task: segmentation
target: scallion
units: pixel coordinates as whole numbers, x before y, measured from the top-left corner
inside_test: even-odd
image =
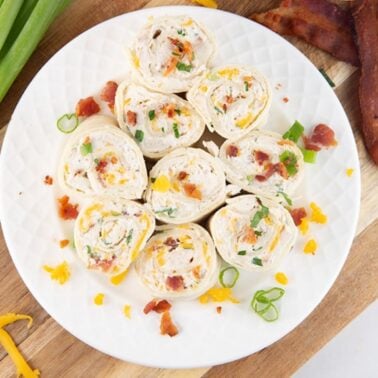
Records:
[[[297,173],[297,168],[296,163],[297,165],[297,159],[296,155],[292,152],[287,150],[285,150],[279,157],[280,160],[285,166],[290,177]]]
[[[79,124],[79,120],[76,114],[74,113],[70,113],[72,114],[65,114],[58,119],[57,122],[57,127],[61,132],[66,133],[70,133],[74,131],[77,127]]]
[[[135,138],[139,143],[143,141],[144,137],[144,132],[141,130],[136,130],[135,134]]]
[[[257,257],[253,257],[252,262],[253,264],[259,266],[263,266],[262,260],[261,259]]]
[[[188,65],[182,62],[178,62],[176,65],[176,68],[180,71],[190,72],[192,69],[193,68],[191,64],[188,64]]]
[[[82,156],[84,156],[88,155],[88,154],[93,152],[92,145],[91,143],[83,143],[80,147],[80,151]]]
[[[173,123],[172,127],[174,132],[175,137],[178,138],[180,137],[180,133],[178,128],[178,124],[177,123]]]
[[[129,245],[132,239],[133,233],[133,229],[131,229],[128,234],[126,240],[126,244]]]
[[[263,218],[267,217],[269,214],[269,209],[263,205],[261,203],[261,209],[256,212],[250,223],[251,228],[255,228]]]
[[[259,290],[255,293],[251,302],[251,306],[254,311],[262,318],[266,321],[271,322],[277,320],[279,316],[279,312],[273,302],[275,302],[281,298],[285,293],[284,289],[276,287],[266,291],[264,290]]]
[[[276,194],[281,195],[282,195],[282,196],[285,200],[289,206],[292,206],[292,201],[288,195],[285,192],[281,191],[280,191]]]
[[[246,255],[246,250],[240,250],[242,251],[238,251],[237,254],[242,256]]]
[[[314,164],[316,161],[317,155],[317,151],[310,150],[303,148],[301,148],[301,149],[303,156],[304,162]]]
[[[235,285],[239,277],[239,270],[232,266],[229,266],[222,270],[219,275],[219,281],[222,287],[227,288],[233,288]],[[225,272],[229,272],[233,276],[230,282],[225,282],[224,277],[225,279],[224,275],[227,273]]]
[[[283,139],[288,139],[296,143],[297,143],[299,139],[302,135],[304,131],[304,127],[296,120],[293,125],[289,128],[290,129],[283,134]]]
[[[153,120],[155,117],[155,110],[151,110],[148,112],[149,120]]]

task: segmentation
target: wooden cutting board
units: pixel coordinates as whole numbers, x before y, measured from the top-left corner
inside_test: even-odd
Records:
[[[324,68],[336,84],[335,92],[343,105],[353,129],[358,148],[362,174],[361,212],[355,239],[347,261],[338,279],[326,297],[311,315],[286,337],[257,353],[241,360],[215,367],[185,370],[170,370],[149,368],[120,361],[105,355],[82,343],[62,328],[42,309],[29,292],[20,278],[11,260],[2,234],[0,234],[0,313],[11,312],[30,314],[34,319],[33,327],[28,331],[22,321],[7,327],[15,341],[32,366],[40,369],[44,377],[183,377],[187,378],[206,377],[288,377],[330,340],[368,305],[377,298],[378,290],[377,276],[378,268],[378,169],[368,157],[364,148],[359,130],[361,120],[358,99],[358,88],[359,70],[345,63],[336,60],[327,54],[295,38],[287,38],[320,68]],[[10,117],[22,93],[35,74],[51,56],[73,38],[94,25],[120,14],[145,7],[182,4],[190,6],[194,3],[184,0],[143,0],[76,0],[54,23],[6,97],[0,107],[0,143],[3,139]],[[219,8],[244,16],[276,6],[278,1],[239,0],[235,1],[218,1]],[[15,376],[15,368],[4,350],[0,346],[0,377]]]

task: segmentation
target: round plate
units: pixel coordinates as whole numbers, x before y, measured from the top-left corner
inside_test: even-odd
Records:
[[[297,50],[282,38],[265,28],[244,18],[226,12],[196,7],[162,7],[142,10],[117,17],[98,25],[79,36],[58,52],[38,73],[23,95],[12,117],[2,150],[0,198],[3,230],[13,260],[22,278],[36,299],[57,322],[82,341],[103,352],[126,361],[157,367],[184,368],[214,365],[234,360],[258,351],[284,336],[305,319],[323,298],[335,280],[347,256],[354,234],[359,209],[360,175],[356,147],[348,120],[335,94],[315,67]],[[151,298],[132,272],[120,286],[112,286],[106,278],[85,270],[71,248],[59,249],[58,241],[72,236],[71,225],[61,226],[56,209],[57,188],[42,184],[46,174],[55,177],[57,164],[66,136],[57,130],[56,121],[62,114],[72,112],[78,99],[98,93],[106,81],[125,77],[127,70],[124,48],[150,16],[186,14],[200,21],[214,33],[219,51],[214,63],[243,63],[253,65],[264,73],[270,81],[274,97],[267,128],[284,132],[296,118],[304,124],[307,132],[318,123],[326,123],[336,131],[338,147],[320,152],[316,165],[307,165],[305,181],[294,201],[296,206],[315,201],[329,217],[326,225],[311,224],[310,234],[305,238],[300,236],[297,243],[280,268],[289,278],[286,293],[279,303],[280,319],[273,323],[266,323],[249,308],[250,300],[256,290],[276,286],[274,271],[261,274],[243,272],[235,290],[235,296],[240,299],[241,304],[221,303],[223,310],[220,315],[215,311],[216,303],[203,305],[196,301],[178,302],[173,305],[172,316],[179,329],[177,337],[160,336],[158,314],[143,315],[142,309]],[[72,278],[64,285],[57,285],[42,268],[43,264],[54,265],[64,260],[70,263]],[[320,246],[314,256],[302,253],[304,242],[313,236]],[[94,306],[93,297],[99,292],[105,293],[104,306]],[[125,304],[132,305],[132,319],[127,319],[121,312]],[[356,170],[350,179],[344,172],[349,166]],[[287,97],[289,102],[283,103],[282,97]]]

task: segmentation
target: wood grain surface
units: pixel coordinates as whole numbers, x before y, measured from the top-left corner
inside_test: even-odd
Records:
[[[356,236],[346,264],[336,282],[322,302],[310,316],[287,336],[262,351],[241,360],[215,367],[185,370],[169,370],[149,368],[120,361],[105,355],[79,341],[62,328],[45,312],[28,291],[12,263],[2,234],[0,232],[0,313],[11,312],[30,314],[34,319],[33,326],[29,331],[22,321],[6,327],[32,367],[40,369],[44,377],[152,377],[156,378],[177,377],[193,378],[204,377],[288,377],[321,348],[378,296],[377,272],[378,268],[377,252],[378,238],[378,169],[370,160],[364,148],[359,129],[361,120],[358,98],[359,69],[336,60],[327,54],[295,38],[287,38],[319,67],[324,68],[336,84],[335,91],[345,110],[352,126],[358,149],[361,167],[362,181],[361,211]],[[0,144],[6,132],[6,126],[21,95],[36,73],[51,56],[73,38],[94,25],[117,15],[145,7],[180,4],[192,5],[191,1],[157,0],[146,1],[140,0],[75,0],[53,24],[8,94],[0,107]],[[262,11],[277,5],[277,1],[238,0],[230,1],[218,1],[219,8],[245,16],[257,11]],[[6,352],[0,347],[0,377],[10,377],[15,375],[15,368]]]

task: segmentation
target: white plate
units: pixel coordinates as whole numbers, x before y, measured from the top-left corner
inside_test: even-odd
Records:
[[[207,366],[228,362],[256,352],[281,338],[305,319],[325,295],[335,280],[347,256],[354,234],[359,209],[360,187],[360,173],[356,148],[348,120],[335,94],[315,67],[297,50],[282,38],[263,27],[246,19],[226,12],[194,7],[160,7],[125,14],[98,25],[76,38],[55,55],[38,73],[22,97],[12,117],[3,147],[1,162],[1,218],[6,241],[15,264],[22,278],[34,296],[52,317],[71,333],[94,348],[124,360],[150,366],[177,368]],[[321,122],[330,125],[335,131],[339,144],[336,148],[320,152],[317,164],[306,166],[306,177],[298,204],[316,201],[330,218],[326,226],[311,224],[311,230],[319,245],[316,255],[305,255],[302,250],[305,239],[300,236],[296,246],[280,268],[289,278],[285,296],[280,300],[280,319],[273,323],[266,323],[249,309],[250,300],[256,290],[276,286],[274,272],[261,274],[243,273],[234,294],[241,300],[241,304],[222,303],[223,311],[220,316],[215,310],[216,304],[201,305],[196,301],[175,303],[171,315],[181,331],[175,338],[159,335],[159,316],[155,314],[144,315],[141,310],[151,298],[137,281],[133,273],[118,287],[113,286],[104,278],[85,270],[71,249],[59,249],[58,241],[68,236],[58,218],[56,210],[56,188],[44,185],[43,178],[48,174],[54,176],[60,151],[66,138],[55,126],[57,118],[64,113],[72,112],[78,99],[97,93],[107,80],[123,78],[127,70],[123,48],[146,21],[147,17],[166,14],[187,14],[203,22],[215,35],[219,48],[216,63],[246,63],[257,67],[267,76],[271,84],[274,96],[269,128],[284,131],[294,119],[298,119],[309,129]],[[71,265],[72,277],[65,285],[61,286],[52,281],[41,267],[45,264],[57,264],[66,259]],[[106,294],[104,306],[93,305],[93,297],[98,291]],[[121,311],[124,304],[132,304],[132,320],[126,319]],[[344,172],[349,166],[355,169],[353,177],[349,179]],[[283,84],[280,90],[274,89],[277,83]],[[290,101],[285,104],[282,100],[286,95]]]

